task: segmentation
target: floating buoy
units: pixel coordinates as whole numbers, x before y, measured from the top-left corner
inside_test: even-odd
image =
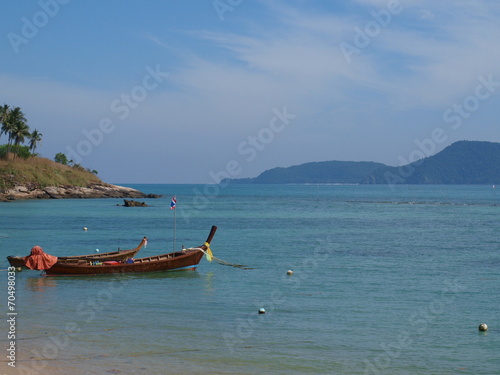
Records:
[[[483,323],[481,323],[478,328],[480,332],[481,331],[483,332],[488,330],[488,328],[487,324]]]
[[[293,275],[293,271],[292,270],[288,270],[287,273],[287,275]]]
[[[89,229],[87,227],[83,227],[83,231],[87,231]]]
[[[265,312],[266,312],[264,308],[260,308],[259,310],[259,314],[265,314]]]
[[[95,252],[99,252],[99,249],[96,249]]]

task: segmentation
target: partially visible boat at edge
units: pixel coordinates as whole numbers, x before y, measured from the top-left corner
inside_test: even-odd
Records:
[[[85,255],[71,256],[58,257],[58,262],[70,261],[121,261],[129,259],[134,257],[137,253],[147,242],[147,237],[144,237],[141,242],[136,248],[127,250],[119,250],[110,252],[102,253],[89,254]],[[7,256],[7,259],[11,267],[22,268],[27,269],[25,262],[26,257],[16,256]]]
[[[95,260],[87,259],[69,259],[61,261],[58,260],[53,266],[45,270],[46,275],[95,275],[125,273],[153,272],[158,271],[189,270],[195,270],[203,255],[207,254],[211,255],[210,247],[210,243],[217,229],[217,226],[212,226],[209,236],[203,245],[194,248],[184,249],[180,251],[153,256],[127,260],[122,263],[110,261],[96,263]]]

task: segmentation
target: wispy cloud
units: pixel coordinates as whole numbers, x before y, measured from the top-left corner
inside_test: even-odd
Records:
[[[499,6],[490,2],[481,3],[466,1],[437,3],[428,1],[402,1],[403,12],[393,16],[393,20],[351,64],[347,64],[338,47],[342,41],[351,43],[355,33],[354,29],[373,19],[370,13],[349,15],[327,14],[299,9],[280,3],[273,3],[272,10],[276,12],[276,24],[266,32],[251,30],[242,35],[222,32],[201,32],[197,35],[214,46],[226,50],[236,61],[231,67],[233,80],[240,70],[241,75],[253,74],[253,78],[260,76],[281,84],[300,95],[324,94],[326,88],[333,99],[338,99],[347,90],[369,90],[389,96],[395,102],[403,100],[406,107],[411,102],[415,106],[427,105],[431,106],[442,105],[459,96],[478,75],[500,71],[496,63],[500,49],[494,48],[500,29],[497,19]],[[373,11],[387,8],[387,0],[357,0],[361,4],[373,7]]]

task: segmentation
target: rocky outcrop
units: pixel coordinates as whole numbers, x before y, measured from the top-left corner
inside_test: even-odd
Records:
[[[52,186],[41,188],[33,188],[22,185],[18,185],[10,189],[4,191],[0,191],[0,201],[7,201],[29,199],[60,199],[93,198],[157,198],[161,195],[149,194],[145,194],[137,190],[132,188],[102,183],[90,185],[86,187],[68,186],[60,186],[56,187]]]
[[[137,201],[124,199],[124,207],[148,207],[148,206],[145,202],[141,202]]]

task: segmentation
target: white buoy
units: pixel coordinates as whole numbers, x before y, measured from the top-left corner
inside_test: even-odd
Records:
[[[488,330],[488,328],[487,324],[483,323],[481,323],[478,328],[480,332],[481,331],[483,332]]]
[[[99,252],[99,249],[96,249],[95,252]]]
[[[287,275],[293,275],[293,271],[292,270],[288,270],[287,273]]]
[[[83,231],[87,231],[89,229],[87,227],[83,227]]]
[[[264,308],[260,308],[259,310],[259,314],[265,314],[265,312],[266,312]]]

